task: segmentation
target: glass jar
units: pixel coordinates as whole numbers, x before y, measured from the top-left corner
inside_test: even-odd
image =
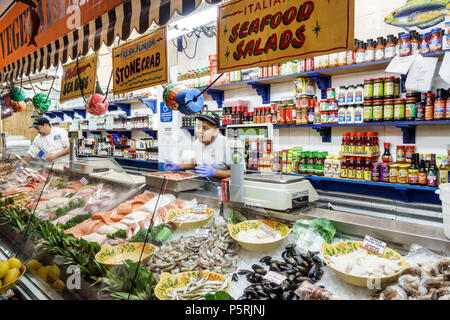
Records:
[[[401,145],[399,145],[397,146],[396,155],[396,162],[401,163],[406,161],[406,150],[405,146]]]
[[[394,89],[394,97],[398,98],[399,96],[400,98],[400,78],[395,78]]]
[[[383,121],[383,111],[384,107],[383,100],[374,100],[373,103],[373,122],[379,122]]]
[[[416,117],[416,98],[414,97],[408,97],[410,98],[406,98],[405,115],[405,120],[410,121],[414,121]]]
[[[295,105],[292,100],[289,100],[289,101],[286,106],[286,117],[285,121],[286,125],[295,125],[296,123],[296,109]]]
[[[336,95],[335,88],[328,88],[326,92],[327,92],[327,99],[335,99],[336,97]]]
[[[430,52],[436,52],[442,50],[442,43],[441,28],[436,28],[431,30],[431,36],[429,46]]]
[[[394,117],[394,105],[395,99],[387,99],[385,100],[384,101],[384,121],[393,121]]]
[[[394,120],[397,121],[403,121],[405,118],[405,103],[404,99],[397,99],[395,100],[394,111]]]
[[[410,166],[409,164],[400,164],[398,167],[398,183],[403,184],[408,184],[408,170]]]
[[[389,172],[390,174],[389,168],[389,164],[387,163],[381,163],[380,166],[380,181],[383,182],[389,182]]]
[[[387,41],[385,49],[385,58],[388,59],[395,57],[396,53],[396,45],[394,37],[392,34],[387,36]]]
[[[286,125],[286,108],[287,106],[285,102],[281,102],[278,106],[277,115],[277,125]]]
[[[411,163],[412,161],[413,155],[415,152],[415,146],[408,146],[410,145],[406,146],[406,154],[405,158],[406,162],[407,162]]]
[[[401,42],[399,52],[399,56],[402,57],[411,55],[411,42],[410,35],[408,34],[402,34],[400,38],[401,40]]]
[[[430,52],[429,43],[430,38],[428,37],[432,34],[426,33],[420,35],[419,49],[419,53],[422,54]]]
[[[372,122],[373,120],[373,103],[371,100],[367,100],[365,101],[364,102],[364,122]]]
[[[380,180],[380,163],[373,163],[372,166],[372,181],[377,182],[381,181]]]
[[[374,79],[365,79],[364,82],[364,99],[369,99],[373,98],[374,94]]]
[[[395,78],[394,76],[392,76],[384,78],[384,95],[387,96],[394,96]]]
[[[389,182],[392,183],[397,183],[398,179],[398,173],[399,165],[397,164],[392,164],[390,165],[389,166]]]
[[[377,78],[374,82],[373,96],[376,97],[383,97],[384,95],[384,78]]]

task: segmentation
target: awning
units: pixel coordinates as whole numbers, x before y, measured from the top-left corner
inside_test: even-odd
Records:
[[[200,4],[203,0],[130,0],[125,2],[94,20],[79,29],[72,32],[20,59],[4,67],[2,71],[2,82],[15,80],[23,75],[28,75],[37,71],[55,66],[60,62],[64,64],[69,58],[74,59],[80,55],[86,55],[91,47],[95,51],[99,50],[103,42],[110,47],[117,35],[124,41],[128,39],[131,33],[134,28],[141,34],[145,33],[154,22],[161,26],[165,25],[170,19],[176,10],[182,16],[192,13]],[[222,0],[204,0],[211,4],[217,4]]]

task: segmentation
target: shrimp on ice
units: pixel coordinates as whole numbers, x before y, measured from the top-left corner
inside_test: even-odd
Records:
[[[386,288],[382,293],[380,297],[381,298],[385,300],[404,300],[408,299],[408,297],[405,291],[398,285],[391,285]]]
[[[418,288],[420,283],[420,279],[417,277],[408,274],[404,275],[403,275],[398,278],[398,283],[401,288],[409,295],[412,296],[417,296],[418,294]]]

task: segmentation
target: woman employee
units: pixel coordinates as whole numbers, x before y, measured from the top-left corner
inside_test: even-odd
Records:
[[[194,169],[201,177],[212,177],[222,179],[227,178],[231,176],[231,172],[229,164],[231,163],[230,157],[227,148],[225,137],[221,134],[219,129],[220,125],[220,118],[216,113],[212,112],[209,114],[203,114],[196,116],[196,120],[195,135],[197,139],[194,143],[195,158],[191,159],[188,163],[177,164],[170,161],[167,161],[164,166],[164,171],[169,171],[190,170]]]

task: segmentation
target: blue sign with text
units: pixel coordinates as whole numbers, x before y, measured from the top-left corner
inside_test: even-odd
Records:
[[[166,106],[164,102],[161,102],[160,105],[160,120],[162,123],[165,122],[172,122],[173,118],[173,111],[169,108]]]

